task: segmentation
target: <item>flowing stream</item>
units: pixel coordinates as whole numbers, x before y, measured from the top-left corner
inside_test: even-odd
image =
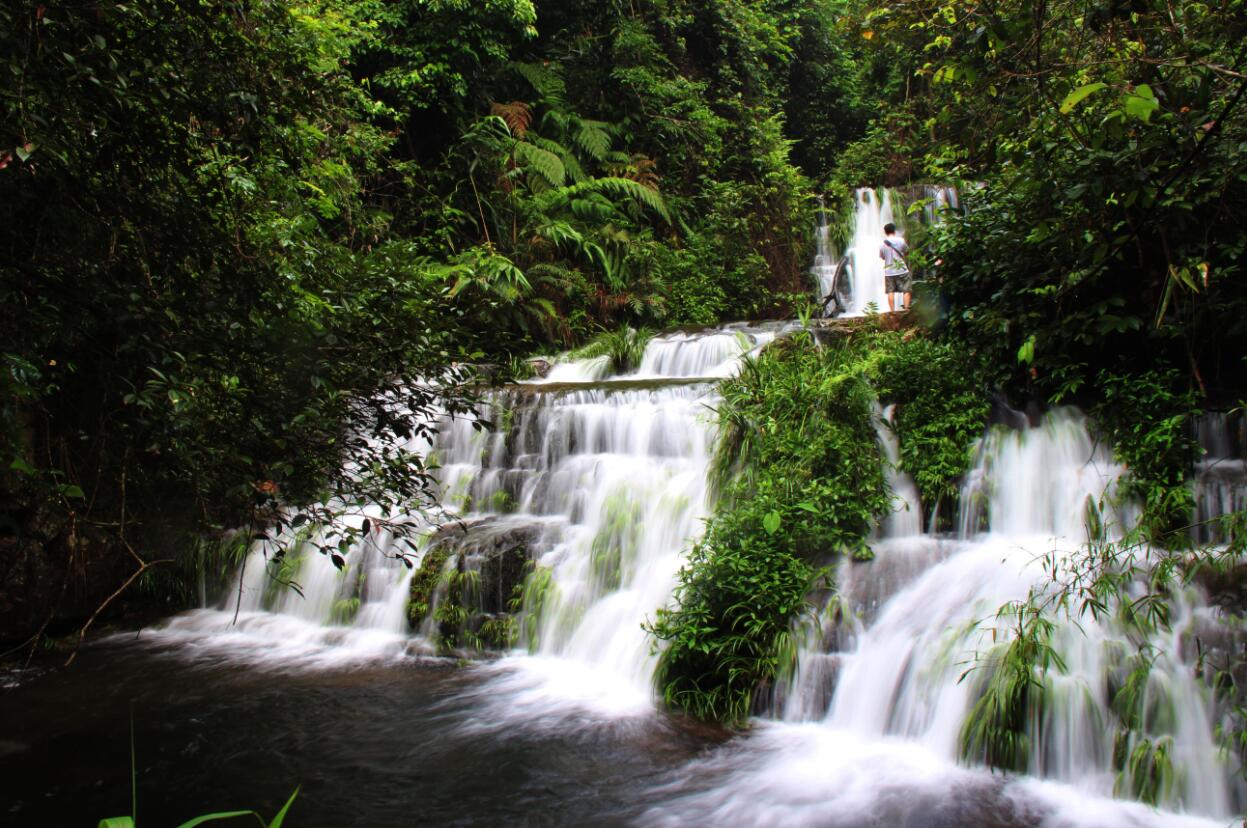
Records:
[[[228,807],[275,808],[301,784],[294,825],[471,824],[821,826],[1226,826],[1247,802],[1237,767],[1216,743],[1221,712],[1196,673],[1221,624],[1203,592],[1194,588],[1176,599],[1170,629],[1147,640],[1155,661],[1140,694],[1141,726],[1123,736],[1114,695],[1130,679],[1136,634],[1109,618],[1057,625],[1047,640],[1061,663],[1048,672],[1044,718],[1027,723],[1029,775],[995,773],[961,760],[962,728],[1019,620],[1000,609],[1043,592],[1052,568],[1073,567],[1085,546],[1090,502],[1111,539],[1134,515],[1107,505],[1121,472],[1074,409],[987,430],[964,482],[956,535],[931,535],[912,481],[898,471],[888,409],[877,411],[877,433],[897,508],[875,531],[875,561],[840,563],[837,594],[802,634],[797,670],[775,689],[753,727],[735,736],[660,713],[652,684],[655,656],[642,624],[670,600],[684,554],[708,513],[707,472],[714,444],[715,383],[789,327],[773,322],[664,334],[650,341],[636,370],[614,373],[607,358],[555,361],[544,376],[492,394],[480,412],[499,426],[490,432],[448,419],[434,445],[419,446],[437,459],[449,518],[429,528],[421,555],[449,549],[483,620],[515,612],[515,648],[497,658],[463,663],[437,654],[438,606],[412,631],[406,612],[414,574],[391,556],[393,539],[377,533],[352,552],[344,573],[319,554],[293,555],[284,575],[299,582],[302,594],[278,587],[257,548],[223,602],[87,648],[76,671],[16,674],[1,695],[0,770],[6,779],[0,810],[12,825],[86,824],[128,810],[128,722],[135,722],[142,814],[157,825]],[[1243,432],[1240,421],[1211,416],[1199,424],[1206,455],[1195,487],[1201,515],[1210,518],[1244,504]],[[884,306],[876,240],[893,207],[889,194],[861,191],[855,212],[853,313]],[[1161,745],[1175,769],[1156,809],[1116,796],[1139,782],[1140,769],[1119,770],[1114,754],[1143,755]],[[955,206],[955,192],[933,191],[930,203]],[[823,227],[820,257],[835,259]]]

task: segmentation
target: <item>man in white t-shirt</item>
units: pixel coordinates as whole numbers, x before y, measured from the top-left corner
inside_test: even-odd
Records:
[[[895,294],[901,294],[901,310],[909,306],[911,295],[911,274],[905,258],[908,248],[904,239],[896,235],[896,225],[889,223],[884,226],[885,238],[880,250],[880,256],[884,263],[885,292],[886,292],[890,311],[896,311]]]

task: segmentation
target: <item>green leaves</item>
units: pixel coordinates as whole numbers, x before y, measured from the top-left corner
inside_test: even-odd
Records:
[[[515,158],[527,172],[536,173],[544,184],[550,187],[561,187],[566,179],[566,171],[563,163],[557,154],[520,140],[515,145],[514,150]]]
[[[871,556],[864,538],[889,504],[871,416],[871,396],[862,376],[875,342],[840,343],[820,350],[805,338],[783,339],[747,361],[739,377],[721,383],[722,401],[717,410],[721,438],[716,450],[714,480],[722,495],[702,541],[695,546],[681,575],[675,607],[661,611],[649,630],[668,645],[660,656],[657,680],[667,703],[701,717],[736,723],[748,715],[755,689],[791,668],[791,624],[809,609],[807,594],[824,575],[811,564],[847,554],[863,561]]]
[[[1122,110],[1129,117],[1146,123],[1150,121],[1152,115],[1160,106],[1159,101],[1148,84],[1139,84],[1122,97]]]
[[[1032,334],[1019,348],[1017,354],[1017,362],[1024,365],[1033,363],[1035,355],[1035,341],[1036,337]]]
[[[1140,83],[1124,93],[1120,99],[1120,113],[1129,118],[1149,123],[1152,115],[1160,106],[1159,101],[1149,85]],[[1059,107],[1061,114],[1069,114],[1083,101],[1092,95],[1108,88],[1109,84],[1102,82],[1095,82],[1075,88],[1064,99]]]
[[[1095,82],[1078,87],[1071,91],[1063,100],[1059,108],[1061,113],[1068,114],[1081,102],[1091,95],[1104,89],[1108,88],[1108,84],[1101,82]]]

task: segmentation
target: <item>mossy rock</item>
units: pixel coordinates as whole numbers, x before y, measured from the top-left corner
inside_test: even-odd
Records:
[[[450,550],[442,546],[433,546],[425,555],[411,581],[409,593],[408,614],[409,626],[413,629],[418,629],[429,614],[435,592],[441,579],[442,572],[450,555]]]

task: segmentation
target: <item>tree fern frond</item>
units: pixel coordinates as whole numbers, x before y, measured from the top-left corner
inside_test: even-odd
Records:
[[[586,290],[588,286],[584,275],[580,270],[572,269],[556,263],[539,263],[530,267],[527,272],[530,279],[534,284],[549,285],[564,294]]]
[[[566,170],[562,160],[554,153],[528,142],[518,142],[514,148],[515,157],[529,169],[534,171],[552,187],[562,187],[566,177]]]
[[[578,245],[583,243],[584,239],[583,235],[570,224],[563,221],[551,221],[539,226],[536,231],[537,236],[552,242],[557,245],[570,243]]]
[[[588,177],[573,153],[561,143],[533,133],[528,136],[528,141],[541,148],[558,155],[564,166],[568,178],[574,183],[586,180]]]
[[[660,193],[635,181],[620,177],[601,177],[544,192],[534,205],[541,212],[553,212],[560,204],[569,204],[575,212],[577,199],[582,200],[581,209],[589,210],[594,202],[584,197],[592,195],[601,196],[606,194],[633,198],[658,213],[665,220],[670,223],[671,217],[664,199]]]
[[[573,154],[568,153],[565,157],[562,158],[566,171],[568,179],[573,183],[582,183],[590,178]]]
[[[664,199],[658,191],[628,178],[616,177],[605,177],[592,180],[583,184],[574,186],[591,188],[596,191],[631,197],[658,213],[664,220],[670,223],[671,218]]]
[[[563,135],[569,132],[575,117],[568,113],[558,109],[548,109],[541,117],[541,127],[549,133]]]
[[[571,212],[577,218],[583,221],[597,223],[606,221],[616,214],[616,209],[606,198],[596,193],[590,193],[590,197],[580,198],[573,198],[570,203]]]
[[[530,106],[522,101],[513,101],[509,103],[491,103],[491,114],[500,118],[505,122],[512,135],[518,138],[523,138],[530,126],[532,119],[532,112]]]
[[[611,139],[605,128],[606,124],[599,121],[581,120],[573,137],[577,145],[592,158],[598,161],[604,160],[610,149]]]
[[[512,62],[511,67],[533,87],[548,103],[556,108],[566,109],[566,85],[564,80],[558,72],[545,65],[521,62]]]

